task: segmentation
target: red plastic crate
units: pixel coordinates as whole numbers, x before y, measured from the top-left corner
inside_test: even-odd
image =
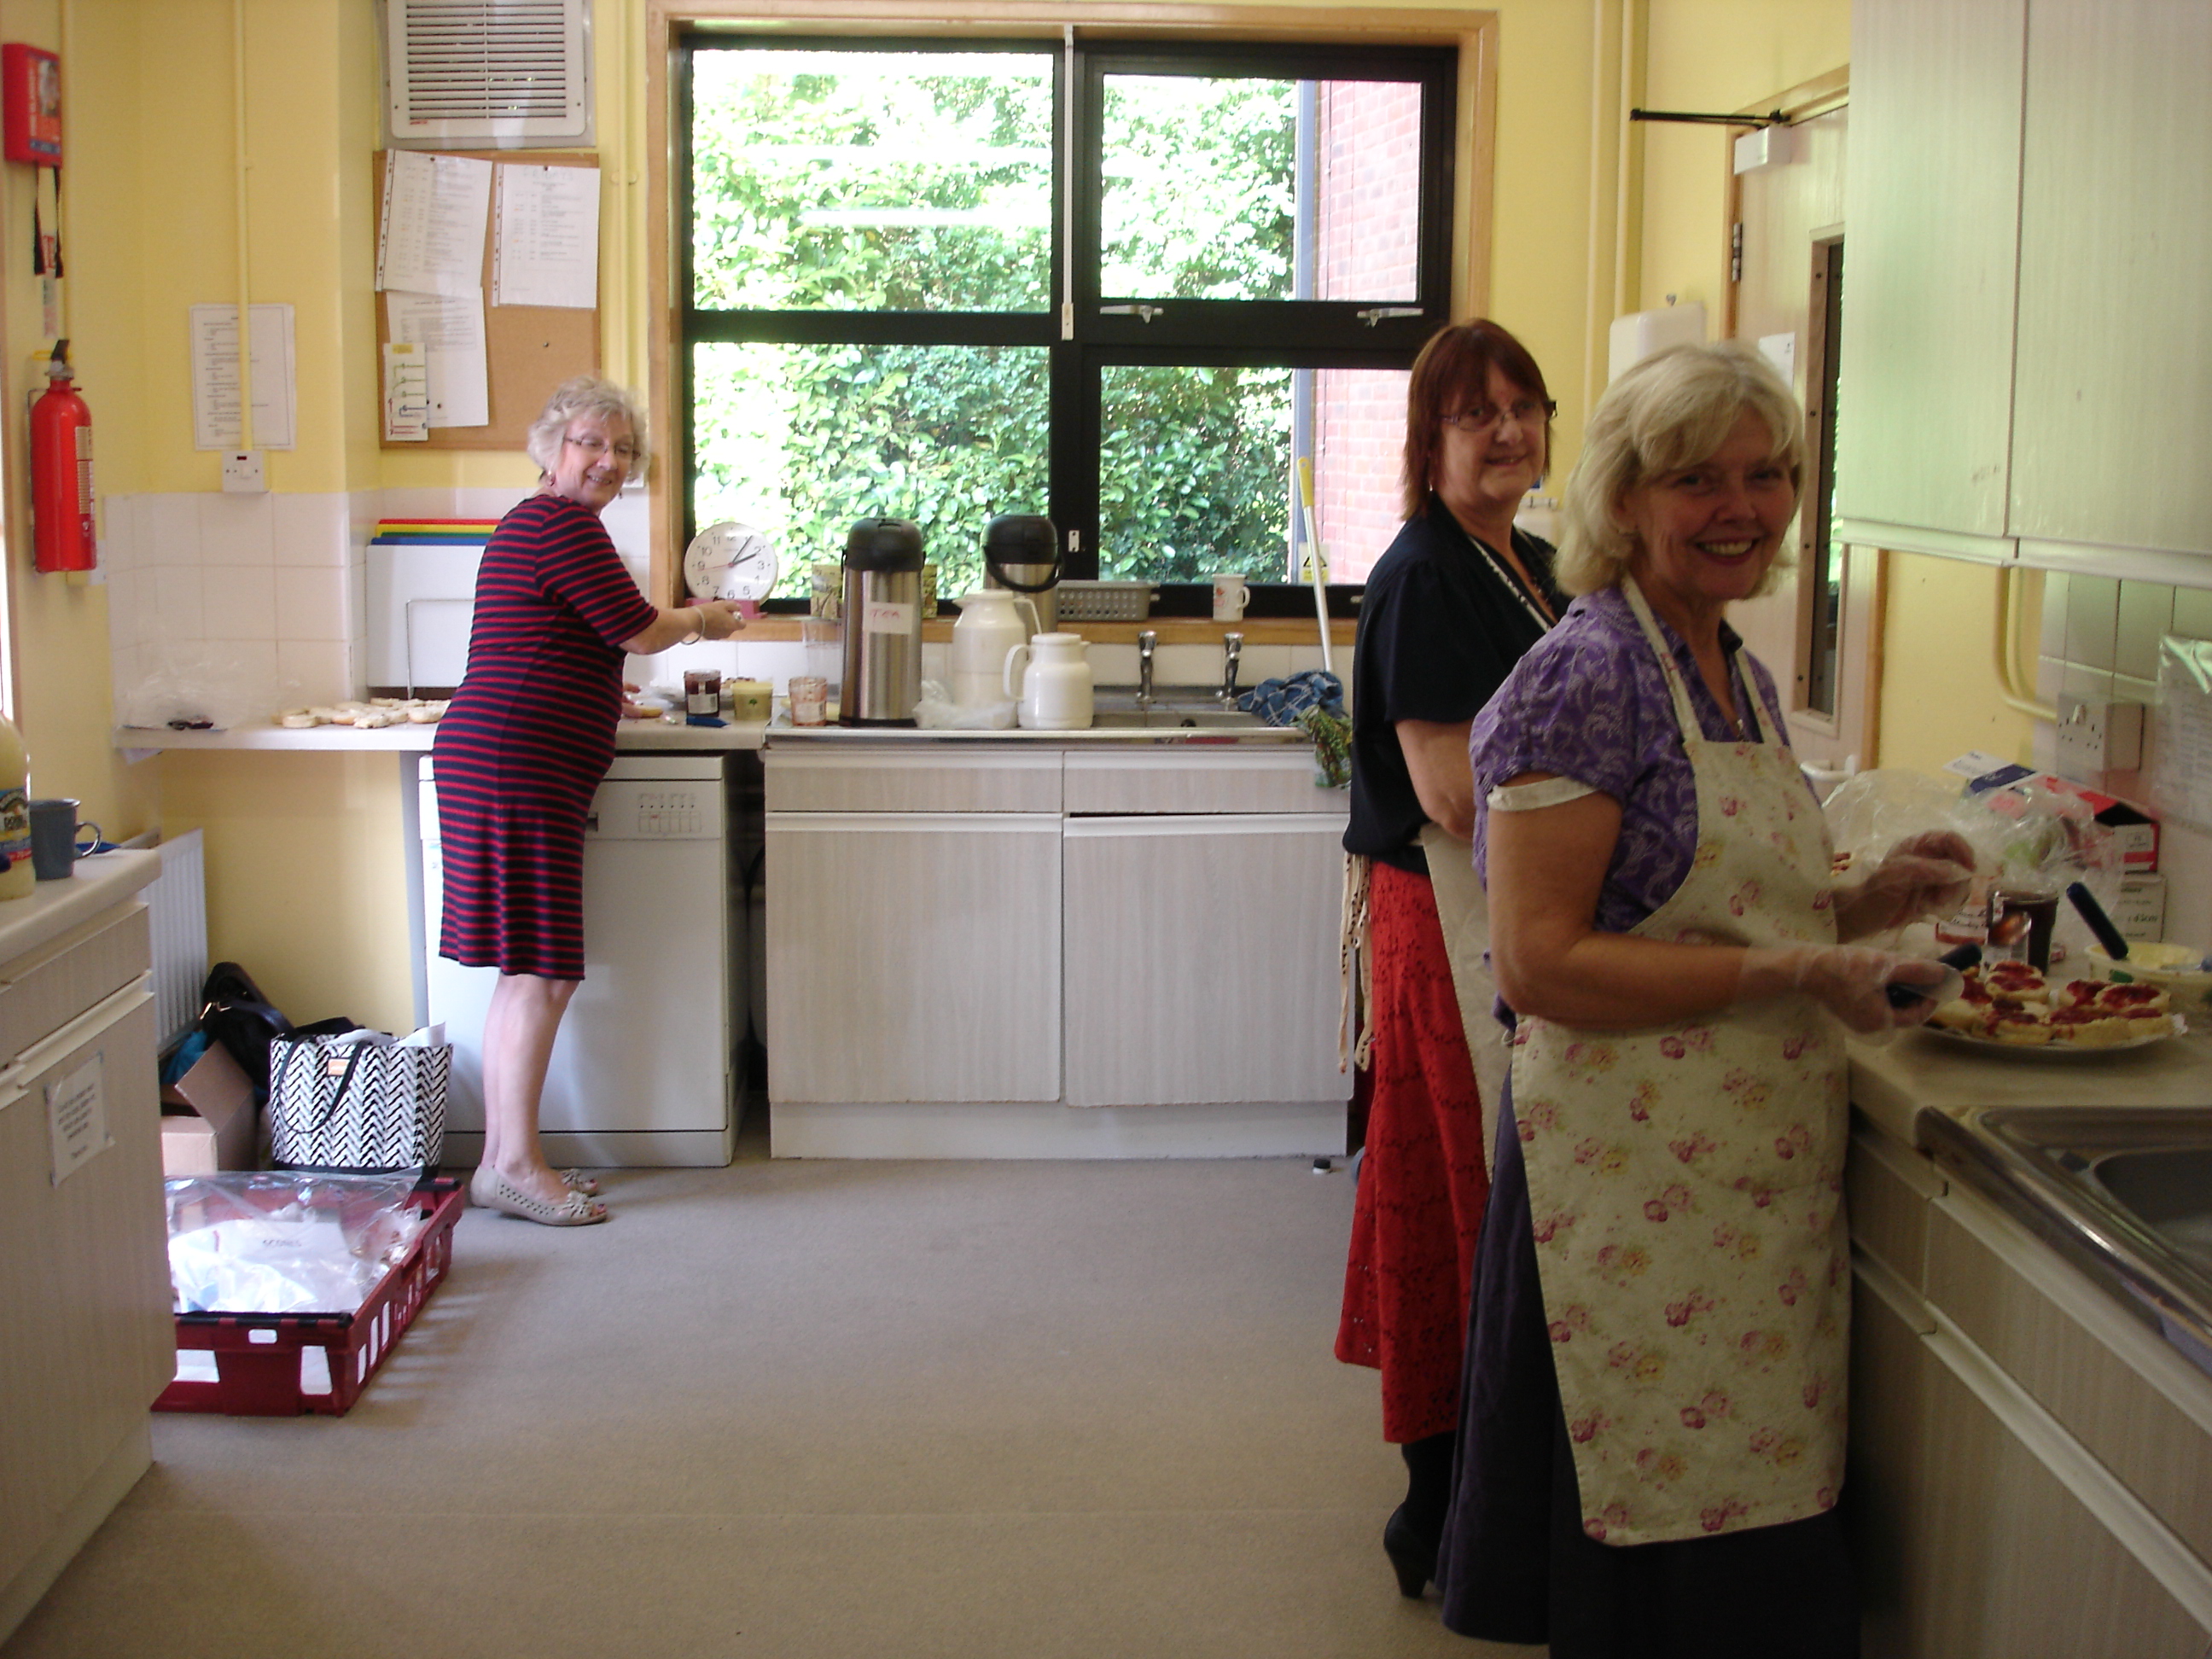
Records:
[[[213,1311],[175,1315],[177,1347],[215,1353],[218,1379],[173,1379],[153,1404],[155,1410],[248,1415],[345,1414],[450,1267],[453,1229],[466,1205],[464,1182],[456,1177],[434,1177],[417,1186],[413,1199],[430,1217],[403,1261],[391,1270],[353,1314],[268,1315]],[[311,1394],[302,1385],[302,1353],[311,1346],[326,1350],[330,1389]]]

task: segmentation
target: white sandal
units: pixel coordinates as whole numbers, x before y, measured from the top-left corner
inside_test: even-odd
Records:
[[[478,1206],[498,1210],[511,1216],[550,1226],[577,1226],[601,1223],[608,1218],[609,1211],[580,1192],[570,1191],[562,1201],[546,1200],[514,1186],[490,1165],[479,1165],[470,1181],[471,1200]]]
[[[598,1197],[602,1188],[597,1178],[583,1170],[572,1169],[556,1171],[563,1185],[571,1192],[579,1193],[589,1197]]]

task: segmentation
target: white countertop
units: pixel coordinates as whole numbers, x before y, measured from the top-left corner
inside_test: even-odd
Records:
[[[152,851],[120,850],[80,859],[69,878],[38,882],[30,896],[0,902],[0,963],[9,963],[126,899],[156,879],[161,872],[161,855]]]
[[[224,729],[186,730],[125,727],[113,732],[113,746],[125,750],[284,750],[331,752],[428,752],[435,738],[436,724],[410,724],[361,731],[349,726],[326,725],[304,729],[289,729],[273,724]],[[617,751],[685,750],[757,750],[764,746],[768,727],[761,723],[714,726],[694,726],[657,720],[623,720],[617,732]]]
[[[1851,1101],[1877,1125],[1907,1145],[1918,1145],[1913,1122],[1923,1106],[1955,1117],[1978,1107],[2008,1105],[2149,1107],[2212,1105],[2212,1035],[2197,1033],[2135,1049],[2055,1054],[2049,1049],[2024,1048],[2018,1054],[1977,1052],[1917,1030],[1898,1032],[1886,1042],[1856,1037],[1850,1040]]]

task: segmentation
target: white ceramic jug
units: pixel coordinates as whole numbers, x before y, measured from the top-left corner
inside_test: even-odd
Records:
[[[1092,724],[1094,708],[1093,683],[1085,639],[1073,633],[1040,634],[1007,651],[1002,672],[1003,694],[1018,701],[1017,722],[1024,729],[1052,730],[1087,729]],[[1015,663],[1020,657],[1028,659],[1017,694]]]
[[[959,599],[959,615],[952,630],[951,690],[955,703],[966,708],[1014,699],[1003,690],[1005,661],[1009,653],[1037,632],[1035,606],[1025,598],[1004,589],[971,591]]]

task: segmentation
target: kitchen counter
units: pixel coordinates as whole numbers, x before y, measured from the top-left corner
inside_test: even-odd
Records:
[[[2197,1033],[2136,1049],[2041,1057],[2047,1051],[2027,1050],[2018,1056],[1975,1052],[1924,1031],[1908,1030],[1884,1042],[1854,1037],[1850,1041],[1851,1103],[1875,1125],[1909,1146],[1925,1145],[1914,1123],[1923,1109],[1955,1117],[1978,1107],[2025,1105],[2148,1107],[2212,1105],[2212,1035]]]
[[[270,724],[225,729],[117,728],[112,739],[115,747],[126,751],[188,750],[192,750],[280,751],[428,753],[434,739],[437,725],[398,725],[367,732],[333,725],[293,730]],[[687,750],[708,751],[755,750],[763,748],[769,727],[763,723],[733,724],[720,727],[674,725],[659,720],[623,721],[617,734],[617,751]]]
[[[69,878],[38,882],[31,896],[0,903],[0,963],[24,956],[150,884],[161,874],[161,855],[149,851],[119,850],[80,859]]]
[[[902,747],[937,744],[1047,745],[1136,744],[1310,744],[1308,734],[1299,726],[1217,726],[1198,727],[1097,726],[1076,730],[963,730],[891,727],[797,726],[775,722],[766,728],[769,747],[890,744]]]

